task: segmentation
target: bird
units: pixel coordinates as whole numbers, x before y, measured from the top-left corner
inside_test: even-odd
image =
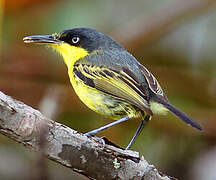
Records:
[[[86,133],[84,134],[89,137],[94,136],[100,132],[120,123],[136,118],[140,118],[141,122],[139,127],[135,133],[127,147],[124,149],[129,150],[147,123],[155,113],[162,113],[167,111],[171,111],[175,115],[184,122],[201,131],[202,129],[200,125],[185,113],[171,104],[154,75],[145,67],[131,54],[121,45],[109,36],[96,30],[88,28],[74,28],[65,30],[59,33],[55,33],[50,35],[42,35],[28,36],[23,39],[25,43],[30,43],[43,44],[57,51],[63,58],[65,64],[66,64],[70,81],[76,93],[82,102],[89,108],[98,113],[114,120],[116,120],[106,125]]]

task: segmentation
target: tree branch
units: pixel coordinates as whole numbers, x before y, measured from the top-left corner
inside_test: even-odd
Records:
[[[66,126],[46,118],[38,111],[0,92],[0,132],[8,137],[29,147],[36,151],[40,150],[40,134],[44,132],[44,128],[46,128],[46,132],[45,137],[46,141],[45,154],[48,158],[73,170],[74,171],[84,175],[91,179],[109,180],[114,179],[122,179],[126,180],[130,179],[159,180],[169,180],[170,178],[158,172],[158,171],[153,165],[149,165],[143,156],[139,158],[139,153],[134,151],[126,151],[108,144],[104,145],[96,140],[95,138],[89,138],[78,132]]]

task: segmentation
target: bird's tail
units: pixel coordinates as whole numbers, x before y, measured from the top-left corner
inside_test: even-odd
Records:
[[[171,104],[166,100],[157,96],[155,96],[151,99],[154,101],[161,104],[169,110],[183,121],[188,124],[197,129],[201,131],[202,130],[201,126],[186,114]]]

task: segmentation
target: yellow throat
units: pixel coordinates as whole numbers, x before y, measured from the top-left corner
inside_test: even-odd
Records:
[[[76,47],[68,44],[66,43],[62,43],[60,44],[56,44],[48,45],[48,47],[51,47],[61,54],[63,58],[66,65],[67,65],[69,72],[71,67],[72,69],[73,67],[74,63],[80,59],[84,58],[86,56],[90,54],[84,49],[80,47]]]

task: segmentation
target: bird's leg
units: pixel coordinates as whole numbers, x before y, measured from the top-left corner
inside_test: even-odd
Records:
[[[97,134],[102,131],[111,127],[115,125],[126,121],[130,119],[130,118],[126,116],[126,117],[123,118],[119,120],[115,121],[112,123],[106,125],[97,129],[91,131],[87,133],[84,134],[87,136],[92,136]]]
[[[125,150],[129,150],[135,141],[136,139],[140,134],[144,127],[147,123],[149,121],[150,117],[148,114],[147,116],[144,116],[146,117],[142,120],[140,125],[132,139],[129,144],[126,148]]]

